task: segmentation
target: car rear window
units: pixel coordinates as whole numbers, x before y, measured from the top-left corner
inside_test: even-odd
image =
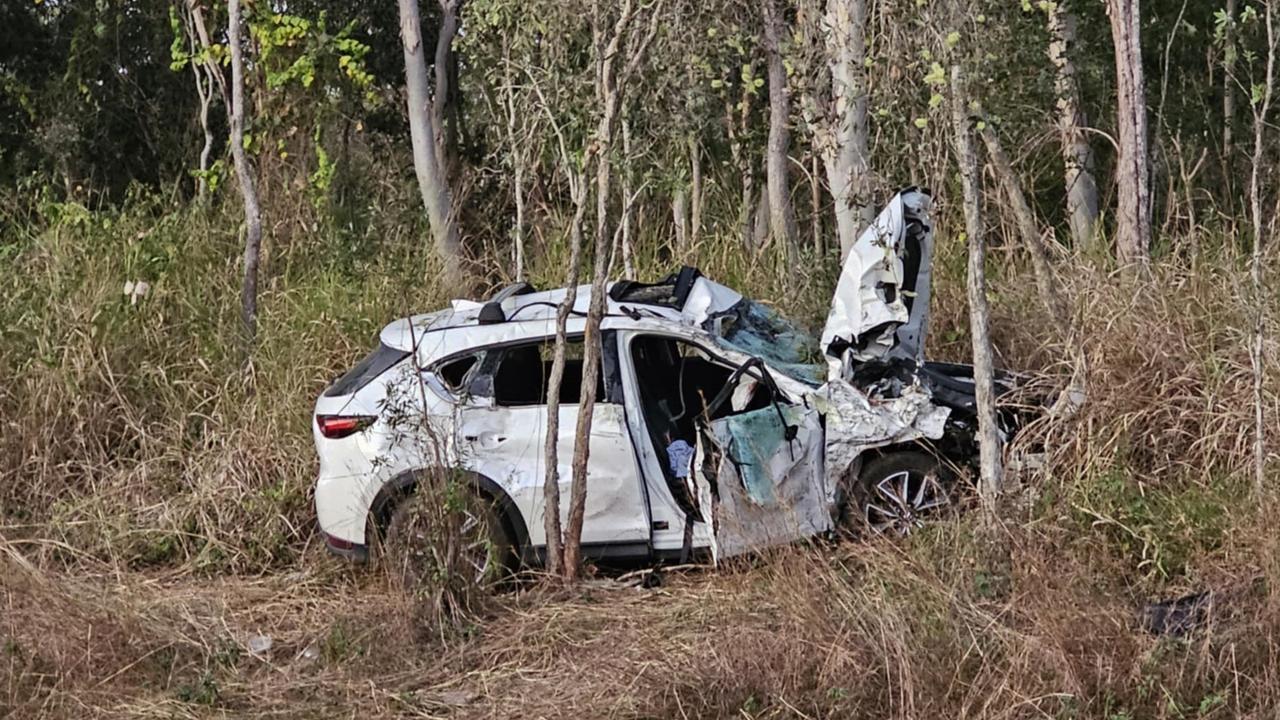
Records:
[[[369,354],[325,391],[324,397],[335,397],[354,393],[407,357],[411,353],[380,344],[378,348]]]

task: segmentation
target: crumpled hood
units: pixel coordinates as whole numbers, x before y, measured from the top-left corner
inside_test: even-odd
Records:
[[[932,254],[932,231],[928,213],[932,200],[927,192],[911,187],[895,195],[871,226],[867,228],[852,248],[843,265],[821,340],[821,347],[828,360],[829,380],[848,378],[852,363],[893,356],[923,361],[930,289],[930,266]]]

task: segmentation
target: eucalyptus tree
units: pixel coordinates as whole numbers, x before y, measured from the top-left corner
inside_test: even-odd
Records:
[[[1070,5],[1070,0],[1051,1],[1040,3],[1046,16],[1049,33],[1048,55],[1054,70],[1055,101],[1059,139],[1064,165],[1068,220],[1075,248],[1087,249],[1095,239],[1099,212],[1099,203],[1092,146],[1086,132],[1088,122],[1084,109],[1074,55],[1077,42],[1077,18]]]
[[[398,0],[405,69],[405,84],[414,166],[420,193],[428,217],[436,251],[443,263],[447,282],[456,288],[461,282],[463,273],[462,245],[453,200],[453,195],[447,174],[445,139],[440,126],[443,121],[445,98],[448,92],[448,73],[445,67],[458,26],[457,16],[460,0],[441,0],[445,15],[437,37],[435,53],[434,96],[431,88],[432,76],[428,75],[422,36],[422,23],[417,0]]]

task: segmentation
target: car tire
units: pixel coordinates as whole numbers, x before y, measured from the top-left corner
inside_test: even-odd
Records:
[[[925,520],[936,517],[946,511],[951,503],[951,483],[938,459],[927,453],[916,451],[898,451],[879,455],[867,461],[862,467],[850,491],[850,502],[845,510],[846,526],[867,534],[903,537],[922,526]]]
[[[455,547],[457,558],[455,567],[462,582],[477,589],[494,590],[510,579],[517,565],[515,544],[494,503],[476,493],[466,492],[461,499],[461,506],[453,510],[460,524]],[[416,494],[407,494],[391,508],[379,545],[379,562],[395,575],[413,582],[439,570],[437,561],[450,540],[432,531],[431,524],[440,517],[438,512],[429,512],[420,504],[426,501]]]

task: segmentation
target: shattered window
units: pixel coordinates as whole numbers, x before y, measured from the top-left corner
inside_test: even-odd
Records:
[[[437,374],[444,384],[452,391],[456,393],[462,389],[471,370],[477,365],[478,355],[471,354],[446,363],[437,368]]]
[[[546,404],[546,391],[554,356],[554,338],[505,348],[493,377],[493,388],[494,400],[498,405],[509,406],[539,405]],[[583,340],[581,336],[569,339],[565,346],[565,364],[560,387],[560,402],[564,404],[577,404],[580,398],[583,372]],[[604,399],[603,372],[597,376],[597,399]]]
[[[709,328],[722,344],[732,349],[763,359],[767,364],[784,371],[791,376],[817,386],[825,380],[826,368],[816,339],[773,308],[753,300],[743,299],[726,312],[708,320],[714,326]]]

